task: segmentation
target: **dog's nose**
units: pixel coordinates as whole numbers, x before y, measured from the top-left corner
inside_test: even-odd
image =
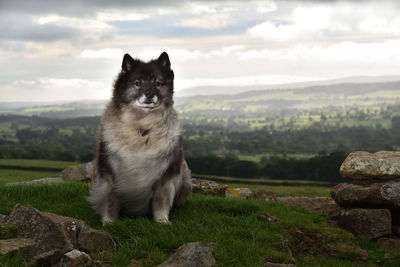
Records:
[[[145,96],[148,98],[153,98],[154,97],[154,93],[149,91],[147,91],[146,93],[145,91]]]

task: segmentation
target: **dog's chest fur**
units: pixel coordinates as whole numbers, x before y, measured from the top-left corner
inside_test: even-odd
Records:
[[[161,113],[153,113],[139,119],[135,114],[130,111],[122,112],[118,118],[114,116],[105,117],[102,123],[102,137],[105,142],[108,156],[108,159],[114,173],[114,180],[113,182],[114,190],[119,196],[121,200],[121,206],[133,213],[139,214],[147,212],[150,200],[153,196],[153,186],[155,182],[161,179],[173,160],[174,153],[181,148],[181,127],[175,111],[171,108]]]

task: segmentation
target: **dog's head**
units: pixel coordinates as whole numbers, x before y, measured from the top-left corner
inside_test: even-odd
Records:
[[[122,69],[114,85],[113,100],[119,107],[127,106],[128,107],[148,112],[163,107],[167,107],[172,105],[173,85],[174,74],[171,69],[170,62],[167,52],[163,52],[158,59],[146,63],[137,59],[133,59],[129,54],[125,54],[122,64]]]

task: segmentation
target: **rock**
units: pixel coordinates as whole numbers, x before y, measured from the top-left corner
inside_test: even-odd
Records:
[[[294,264],[284,264],[276,263],[268,262],[263,266],[266,267],[296,267],[296,265]]]
[[[396,250],[399,251],[400,249],[400,239],[391,238],[383,237],[381,238],[379,238],[377,242],[378,242],[378,244],[384,248],[392,250]]]
[[[7,183],[6,186],[23,185],[30,185],[43,184],[47,184],[60,183],[64,181],[59,177],[55,178],[43,178],[30,181],[15,182]]]
[[[91,266],[91,259],[89,255],[83,252],[76,249],[75,249],[63,255],[59,266],[64,267],[74,267],[87,266]]]
[[[391,222],[391,214],[389,210],[385,209],[367,209],[355,208],[353,209],[345,209],[339,210],[331,214],[331,219],[336,220],[341,227],[351,232],[356,235],[364,237],[368,239],[373,239],[381,237],[392,233]]]
[[[183,245],[177,249],[173,255],[166,261],[158,266],[161,267],[189,267],[193,266],[202,267],[215,266],[216,262],[209,247],[214,245],[201,242],[193,242],[189,243]]]
[[[31,207],[25,207],[17,204],[14,209],[8,217],[5,225],[17,227],[18,231],[18,237],[28,238],[33,240],[38,244],[34,252],[35,262],[43,262],[50,265],[56,263],[63,254],[74,249],[82,249],[86,251],[91,251],[115,248],[115,243],[109,235],[103,231],[92,229],[81,220],[45,212],[41,212]]]
[[[22,238],[12,238],[14,239],[10,239],[0,240],[0,256],[11,255],[12,255],[18,252],[25,256],[26,257],[30,257],[33,255],[37,245],[36,242],[30,239]]]
[[[276,217],[266,213],[260,213],[262,214],[258,215],[258,218],[265,221],[270,222],[275,222],[279,220]]]
[[[387,179],[400,178],[400,152],[392,151],[383,151],[377,152],[373,154],[363,151],[350,153],[343,163],[340,168],[340,172],[343,177],[361,180],[366,180],[376,178],[383,179]]]
[[[396,236],[400,237],[400,225],[396,224],[392,224],[392,231]],[[392,221],[393,223],[393,220]]]
[[[87,163],[71,166],[63,170],[62,170],[60,174],[62,179],[65,181],[78,181],[87,182],[91,180],[91,178],[93,170],[93,165],[92,161]]]
[[[394,210],[400,210],[400,181],[396,180],[394,181],[389,181],[381,183],[362,183],[358,184],[354,183],[345,183],[339,184],[335,186],[331,189],[331,195],[337,204],[343,207],[355,207],[378,208],[386,208]]]
[[[0,214],[0,227],[3,227],[5,225],[6,221],[6,219],[9,217],[6,215]]]
[[[275,194],[271,191],[259,190],[257,190],[253,192],[246,198],[252,199],[256,199],[271,200],[277,200],[277,198]]]
[[[35,256],[31,259],[31,264],[34,266],[50,266],[59,261],[62,256],[63,255],[59,249],[54,249],[56,250],[51,250],[40,254]]]
[[[114,241],[109,234],[104,231],[100,230],[96,230],[91,228],[85,224],[80,222],[79,226],[80,230],[79,231],[78,240],[79,248],[81,248],[88,251],[99,251],[117,247]]]
[[[364,261],[366,261],[368,259],[368,255],[369,256],[367,251],[357,247],[355,247],[354,250],[354,252],[359,258],[360,259]]]
[[[234,197],[245,198],[249,197],[252,193],[252,191],[250,189],[246,188],[227,188],[225,192],[225,196],[228,197]]]
[[[112,267],[112,265],[108,263],[101,261],[98,260],[94,261],[91,265],[91,267]]]
[[[306,209],[320,214],[329,215],[334,212],[340,209],[331,198],[321,197],[307,198],[309,197],[278,197],[277,200],[291,206],[293,206]]]
[[[197,178],[192,178],[192,192],[195,193],[199,193],[208,195],[221,196],[225,196],[225,192],[228,186],[224,185],[220,185],[217,183],[213,181],[196,179]]]

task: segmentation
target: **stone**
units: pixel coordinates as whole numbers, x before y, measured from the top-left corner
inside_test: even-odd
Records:
[[[284,204],[297,207],[302,208],[321,214],[325,215],[329,215],[334,212],[340,209],[340,207],[336,205],[333,199],[324,197],[316,197],[312,198],[304,197],[278,197],[277,200],[284,203]]]
[[[249,197],[252,193],[252,191],[250,189],[246,188],[227,188],[225,192],[225,196],[228,197],[232,197],[245,198]]]
[[[366,180],[375,178],[382,179],[387,179],[400,178],[400,152],[392,151],[380,151],[372,154],[364,151],[359,151],[350,153],[342,164],[340,168],[340,173],[344,178],[348,178],[360,180]]]
[[[277,200],[277,198],[275,194],[271,191],[259,190],[257,190],[253,192],[246,198],[250,199],[254,199],[271,200]]]
[[[367,251],[358,247],[355,247],[353,251],[354,251],[354,252],[358,257],[360,259],[364,261],[366,261],[368,259],[368,255],[369,256]]]
[[[211,251],[210,247],[214,246],[213,244],[200,242],[194,242],[188,243],[183,245],[177,249],[173,255],[166,261],[157,267],[189,267],[193,266],[202,267],[215,266],[216,262],[212,255],[212,251]]]
[[[60,183],[64,181],[59,177],[53,178],[48,177],[50,178],[43,178],[30,181],[26,181],[16,182],[7,183],[6,186],[24,185],[34,185],[49,184]]]
[[[92,261],[89,255],[83,252],[76,249],[73,250],[65,254],[64,255],[61,259],[61,261],[59,265],[61,267],[70,267],[91,266]]]
[[[258,215],[258,218],[265,221],[270,222],[274,222],[278,221],[278,218],[269,214],[265,213],[260,213],[262,214]]]
[[[391,238],[385,237],[381,237],[383,238],[379,238],[377,242],[380,246],[387,249],[399,251],[400,249],[400,239]]]
[[[87,182],[91,180],[91,178],[93,170],[93,162],[89,162],[87,163],[71,166],[61,171],[60,175],[61,175],[62,180],[67,181],[78,181]]]
[[[196,178],[192,178],[192,192],[195,193],[199,193],[208,195],[219,196],[225,196],[225,192],[227,188],[227,186],[225,185],[221,185],[213,181],[197,179]]]
[[[94,251],[115,248],[115,243],[111,237],[104,231],[92,229],[81,220],[45,212],[41,212],[31,207],[25,207],[17,204],[14,209],[7,218],[6,225],[16,227],[18,231],[18,237],[33,239],[38,244],[33,256],[37,256],[33,262],[42,262],[48,265],[57,263],[62,255],[74,249],[81,249],[87,251]]]
[[[375,239],[392,233],[391,222],[391,214],[389,210],[385,209],[367,209],[355,208],[353,209],[344,209],[336,211],[331,215],[331,219],[336,220],[341,227],[358,236],[364,237],[368,239]]]
[[[276,263],[269,262],[265,263],[264,267],[296,267],[296,265],[294,264],[286,264]]]
[[[78,240],[77,238],[79,248],[89,251],[99,251],[108,249],[117,247],[116,246],[116,244],[109,234],[104,231],[100,230],[96,230],[90,227],[85,224],[80,223],[79,226],[80,230],[79,231]]]
[[[51,250],[37,255],[32,258],[31,260],[31,264],[34,266],[49,266],[53,265],[59,261],[63,254],[62,254],[60,249],[54,249],[56,250]]]
[[[378,208],[385,208],[393,210],[400,210],[400,181],[395,180],[381,183],[342,183],[335,186],[331,189],[331,195],[337,204],[343,207],[355,207]]]
[[[92,267],[112,267],[112,265],[108,263],[101,261],[97,260],[93,262],[91,266]]]
[[[10,239],[0,240],[0,256],[11,255],[12,255],[18,252],[27,257],[31,257],[33,255],[37,245],[36,242],[30,239],[22,238],[14,238]]]
[[[396,224],[392,224],[392,232],[398,237],[400,237],[400,225]],[[393,220],[392,221],[393,223]]]

